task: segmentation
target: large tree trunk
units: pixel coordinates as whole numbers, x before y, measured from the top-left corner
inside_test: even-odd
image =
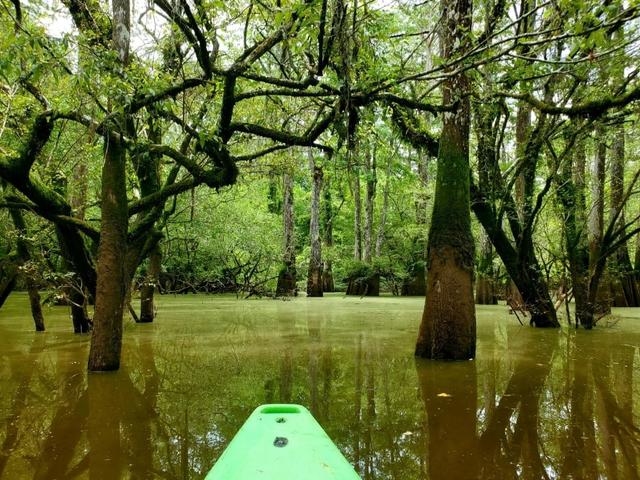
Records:
[[[475,357],[476,339],[476,327],[473,291],[473,274],[474,250],[470,219],[469,130],[470,122],[469,81],[463,73],[450,76],[443,83],[443,105],[458,103],[457,110],[444,114],[442,134],[440,140],[435,198],[428,243],[428,264],[426,301],[415,352],[420,357],[436,359],[469,359]],[[469,42],[468,33],[471,27],[472,6],[470,0],[442,0],[441,44],[445,60],[464,51]]]
[[[128,211],[126,185],[126,148],[119,134],[110,133],[105,136],[105,154],[102,173],[101,210],[101,232],[98,250],[98,275],[94,316],[88,367],[90,371],[103,371],[119,369],[122,338],[123,308],[129,282],[125,270],[125,264],[127,249]],[[130,7],[129,0],[112,0],[113,22],[113,48],[119,58],[122,68],[126,67],[128,61],[130,32]],[[119,122],[113,122],[112,127],[119,125],[126,125],[126,118],[120,115]]]
[[[612,294],[614,306],[621,307],[640,307],[639,295],[626,241],[616,250],[611,260]],[[624,234],[625,217],[624,210],[624,172],[625,150],[625,138],[624,125],[615,127],[611,159],[611,205],[610,216],[613,217],[620,212],[616,225],[616,229],[622,229]]]
[[[322,168],[316,164],[312,151],[309,154],[309,166],[312,176],[311,212],[310,213],[310,238],[311,248],[308,273],[307,286],[307,296],[314,297],[319,297],[323,296],[323,285],[322,272],[323,266],[321,252],[320,223],[320,195],[322,187],[323,173]]]
[[[96,292],[96,301],[88,369],[95,372],[119,369],[122,337],[123,307],[128,283],[125,272],[125,264],[128,217],[126,189],[126,171],[125,167],[126,155],[123,143],[115,135],[105,139],[106,149],[102,174],[101,217],[101,233],[98,251],[98,280]]]
[[[297,281],[296,270],[295,239],[293,201],[293,181],[290,173],[285,173],[283,179],[283,215],[284,237],[284,246],[283,267],[279,273],[276,291],[276,296],[286,296],[297,295],[296,281]]]
[[[330,250],[333,246],[333,210],[331,190],[331,186],[328,179],[324,181],[323,196],[323,235],[325,246]],[[332,269],[332,262],[325,251],[325,259],[323,267],[323,292],[334,292],[335,288]]]
[[[36,331],[45,331],[44,319],[37,284],[31,273],[27,270],[23,275],[27,289],[29,299],[30,303],[30,307]],[[27,230],[25,221],[21,211],[16,209],[11,209],[10,214],[18,235],[17,246],[17,252],[23,267],[27,266],[31,260],[28,243],[25,239],[27,235]]]

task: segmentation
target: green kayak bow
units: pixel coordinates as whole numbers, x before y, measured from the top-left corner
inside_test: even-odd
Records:
[[[308,410],[300,405],[288,404],[269,404],[258,407],[249,417],[208,474],[206,480],[359,480],[361,479]]]

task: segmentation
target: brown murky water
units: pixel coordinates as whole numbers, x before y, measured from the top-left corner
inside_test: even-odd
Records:
[[[65,308],[46,309],[48,332],[33,334],[26,296],[17,294],[0,311],[0,478],[202,479],[248,415],[259,403],[292,402],[306,404],[364,479],[432,479],[513,478],[638,479],[640,447],[640,358],[640,314],[631,309],[617,309],[617,325],[588,332],[540,331],[520,326],[503,306],[478,309],[478,360],[453,364],[417,361],[411,356],[423,301],[417,298],[342,298],[237,301],[234,297],[194,296],[162,297],[158,322],[149,326],[126,323],[122,370],[115,374],[85,375],[88,338],[72,335]]]

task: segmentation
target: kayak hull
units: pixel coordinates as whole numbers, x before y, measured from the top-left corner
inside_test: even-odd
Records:
[[[358,475],[307,409],[300,405],[288,404],[267,404],[259,407],[251,414],[206,477],[207,480],[361,480]]]

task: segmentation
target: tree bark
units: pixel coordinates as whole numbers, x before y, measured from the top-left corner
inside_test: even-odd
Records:
[[[283,266],[279,274],[276,291],[276,296],[286,296],[297,295],[296,281],[297,283],[296,269],[295,238],[293,200],[293,179],[289,173],[285,173],[283,177],[283,207],[284,245]]]
[[[106,147],[105,158],[102,172],[101,219],[101,234],[98,252],[98,281],[96,291],[96,301],[89,361],[89,371],[104,371],[119,369],[122,338],[123,309],[128,283],[125,272],[126,243],[128,219],[126,189],[125,148],[118,137],[105,138]]]
[[[416,356],[434,359],[469,359],[475,357],[476,339],[476,325],[473,292],[473,274],[474,250],[470,218],[469,128],[470,124],[469,81],[463,72],[449,77],[443,83],[443,105],[460,102],[455,112],[445,113],[440,141],[435,197],[428,243],[427,288],[424,312],[416,346]],[[468,33],[471,27],[472,4],[469,0],[443,1],[441,33],[442,57],[447,59],[465,50],[469,42]]]
[[[322,189],[323,173],[322,167],[317,165],[312,152],[310,150],[309,155],[309,168],[312,175],[311,211],[310,214],[310,238],[311,248],[308,273],[307,286],[307,296],[314,297],[319,297],[323,296],[323,283],[322,272],[323,268],[321,250],[320,225],[320,194]]]
[[[98,250],[98,277],[96,289],[96,300],[88,367],[90,371],[106,371],[119,369],[122,339],[123,309],[129,282],[125,269],[125,263],[127,250],[128,210],[126,186],[126,148],[119,134],[110,133],[105,136],[105,153],[102,171],[101,194],[101,232]],[[127,66],[129,52],[130,26],[130,7],[129,0],[112,0],[113,24],[113,50],[117,53],[122,71]],[[114,122],[114,127],[128,124],[125,115],[117,115],[119,121]]]

